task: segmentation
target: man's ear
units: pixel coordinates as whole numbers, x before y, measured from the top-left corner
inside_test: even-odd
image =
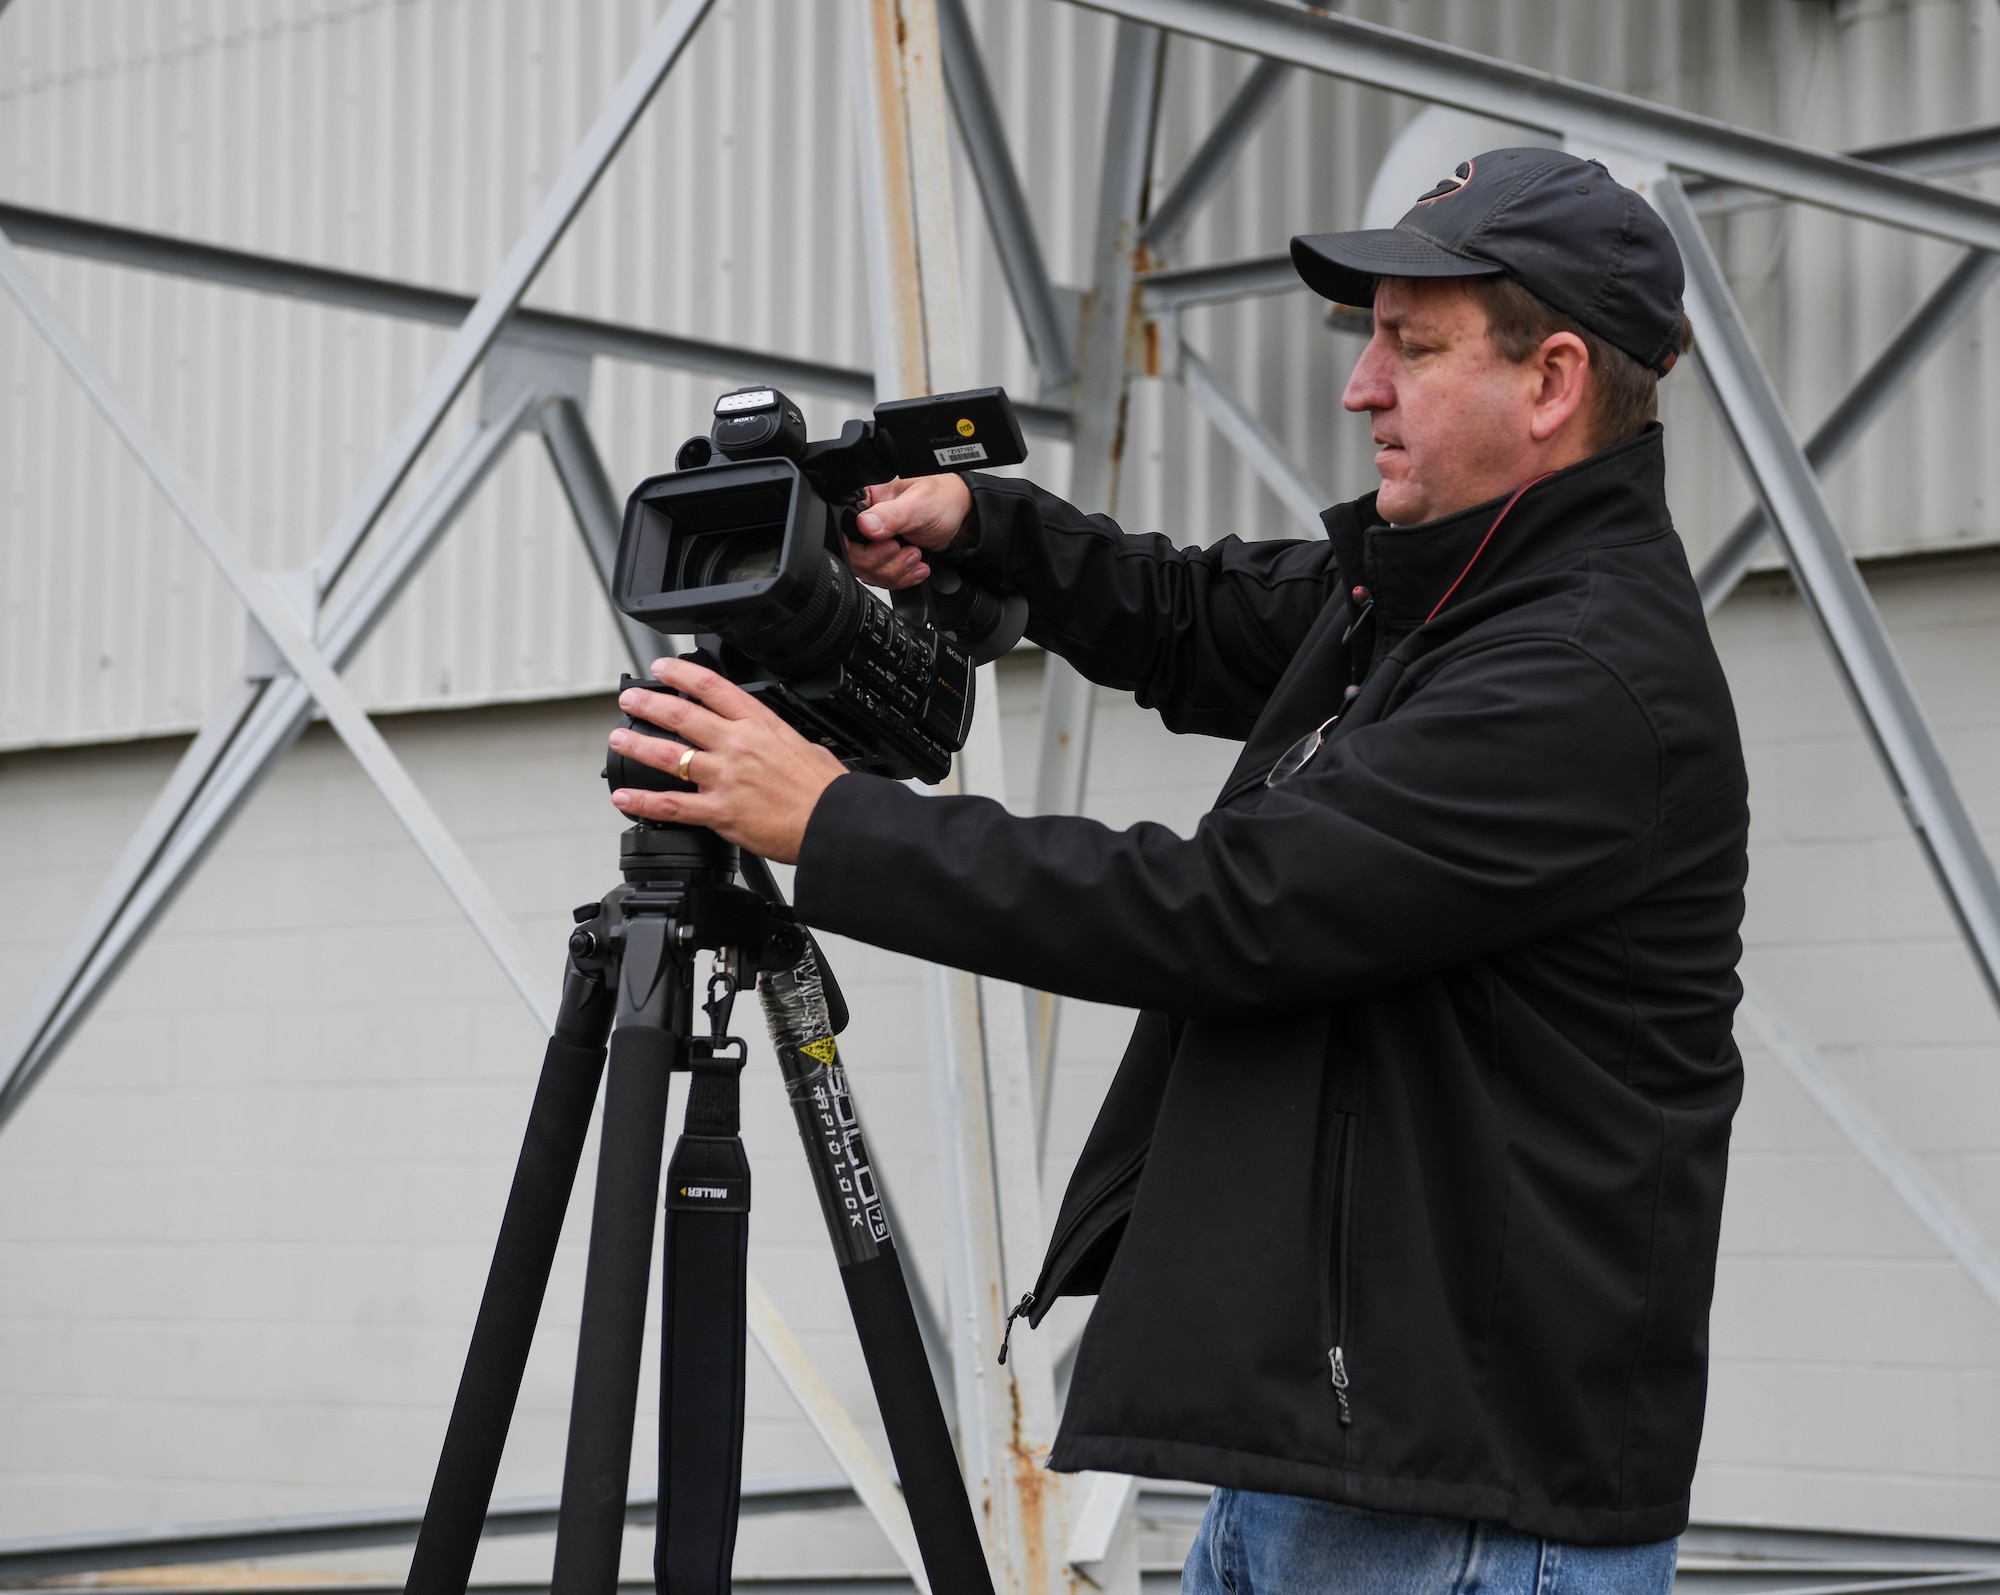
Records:
[[[1529,432],[1535,443],[1547,443],[1580,422],[1583,407],[1592,379],[1588,353],[1582,340],[1572,333],[1565,331],[1550,335],[1530,359],[1529,366],[1537,381]]]

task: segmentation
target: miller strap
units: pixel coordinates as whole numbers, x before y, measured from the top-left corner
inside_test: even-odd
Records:
[[[747,1337],[747,1257],[751,1175],[739,1133],[740,1041],[735,1056],[716,1056],[699,1040],[690,1048],[693,1073],[684,1126],[669,1166],[664,1237],[659,1510],[654,1571],[660,1595],[729,1595],[740,1493]]]

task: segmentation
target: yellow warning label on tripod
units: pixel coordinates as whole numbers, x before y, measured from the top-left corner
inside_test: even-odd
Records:
[[[824,1065],[830,1065],[837,1057],[837,1046],[833,1037],[827,1036],[803,1045],[798,1050],[812,1057]]]

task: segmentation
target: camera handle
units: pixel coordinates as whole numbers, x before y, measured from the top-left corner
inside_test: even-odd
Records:
[[[933,562],[931,578],[914,586],[891,591],[891,603],[897,615],[913,626],[928,624],[953,635],[972,657],[975,666],[993,662],[1016,646],[1024,634],[1030,616],[1027,600],[1018,594],[1002,594],[974,580],[953,564]]]

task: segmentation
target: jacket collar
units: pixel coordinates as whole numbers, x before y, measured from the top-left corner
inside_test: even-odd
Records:
[[[1418,526],[1389,527],[1377,518],[1375,494],[1328,510],[1322,515],[1345,589],[1363,584],[1374,600],[1376,620],[1385,632],[1401,632],[1422,623],[1461,572],[1467,572],[1451,603],[1454,608],[1477,593],[1560,562],[1589,547],[1632,541],[1670,527],[1665,501],[1663,432],[1656,422],[1634,438],[1555,473],[1523,494],[1500,530],[1469,571],[1465,569],[1512,493]]]

